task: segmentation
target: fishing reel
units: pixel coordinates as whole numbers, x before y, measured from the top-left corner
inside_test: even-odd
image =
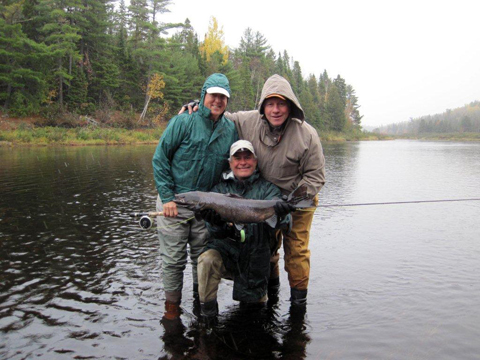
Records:
[[[159,216],[163,216],[163,212],[144,212],[136,213],[130,213],[130,217],[136,217],[136,218],[140,217],[139,224],[140,226],[143,230],[147,230],[151,228],[153,224],[153,221],[151,217]]]
[[[149,216],[145,215],[140,218],[139,223],[140,227],[144,230],[147,230],[151,228],[153,224],[153,221]]]

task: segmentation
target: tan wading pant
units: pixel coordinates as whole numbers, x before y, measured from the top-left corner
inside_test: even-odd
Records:
[[[220,254],[217,250],[209,249],[200,255],[198,262],[199,300],[203,303],[211,301],[216,299],[219,285],[222,277],[228,276]]]
[[[189,247],[190,258],[192,263],[192,272],[193,282],[197,284],[197,259],[207,242],[209,234],[204,221],[195,219],[193,211],[189,210],[184,207],[178,206],[178,216],[174,218],[166,218],[162,216],[157,217],[158,233],[160,245],[160,251],[162,263],[163,281],[166,300],[173,302],[179,302],[181,299],[181,293],[183,286],[183,273],[186,267],[187,261],[187,243]],[[163,211],[163,204],[157,195],[157,211]],[[184,220],[191,219],[188,221]]]
[[[292,228],[289,234],[283,234],[283,238],[285,269],[287,271],[290,287],[300,290],[304,290],[308,289],[309,276],[310,270],[310,258],[309,241],[311,225],[316,208],[310,208],[306,209],[300,209],[291,213],[292,217]],[[318,194],[313,200],[316,207],[318,204]]]
[[[217,299],[217,295],[220,282],[222,278],[232,280],[233,278],[232,274],[226,270],[220,253],[214,249],[209,249],[200,255],[198,262],[199,297],[200,302],[205,303]],[[262,303],[268,300],[267,294],[258,300],[258,302]]]

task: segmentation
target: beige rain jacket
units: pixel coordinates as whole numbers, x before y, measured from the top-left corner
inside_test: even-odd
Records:
[[[308,195],[313,198],[320,190],[326,181],[324,172],[325,162],[323,151],[318,134],[314,128],[304,121],[304,112],[288,81],[279,75],[273,75],[265,82],[259,103],[259,110],[230,113],[226,112],[225,116],[233,121],[236,125],[240,139],[248,140],[253,144],[258,160],[258,166],[263,177],[278,186],[285,196],[304,183],[308,185]],[[272,132],[265,117],[262,104],[267,96],[274,93],[279,94],[291,101],[291,109],[290,116],[286,121],[286,125],[281,133]]]

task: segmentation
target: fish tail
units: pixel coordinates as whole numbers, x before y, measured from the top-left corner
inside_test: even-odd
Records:
[[[289,195],[287,198],[287,202],[292,205],[293,205],[298,208],[302,207],[310,207],[314,206],[314,204],[313,199],[308,197],[307,192],[307,184],[303,184],[297,188],[291,193]]]

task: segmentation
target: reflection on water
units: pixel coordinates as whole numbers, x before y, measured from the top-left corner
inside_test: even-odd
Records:
[[[306,312],[290,309],[288,281],[282,270],[280,296],[271,298],[267,307],[262,309],[246,309],[231,300],[232,283],[224,282],[219,291],[220,316],[218,326],[212,330],[201,327],[194,314],[190,268],[185,273],[183,312],[179,323],[161,323],[164,304],[156,230],[142,231],[127,213],[154,209],[155,193],[151,165],[154,146],[69,148],[0,148],[0,359],[44,358],[201,359],[289,358],[350,359],[369,358],[476,359],[479,352],[480,316],[476,308],[480,299],[478,224],[480,203],[473,202],[357,207],[318,208],[312,230],[312,273]],[[321,204],[338,204],[479,197],[480,144],[401,141],[339,144],[324,144],[327,162],[327,184],[321,193]]]

